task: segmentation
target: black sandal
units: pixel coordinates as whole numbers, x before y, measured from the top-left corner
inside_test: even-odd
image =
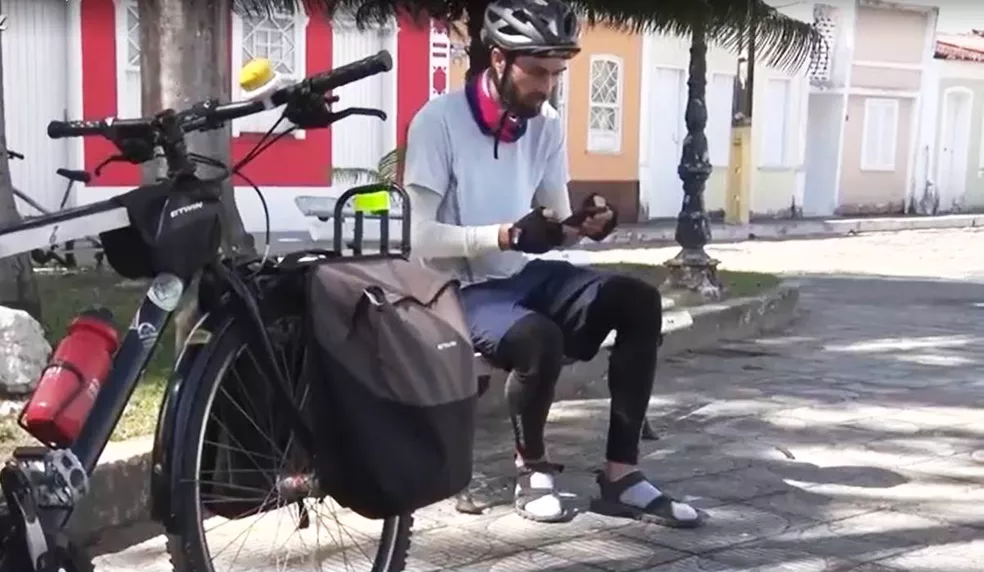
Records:
[[[570,519],[572,515],[570,510],[565,507],[563,501],[558,494],[556,488],[533,488],[531,481],[532,473],[544,473],[555,475],[563,471],[563,465],[549,462],[540,462],[520,467],[516,485],[514,500],[514,508],[521,517],[535,522],[550,523],[563,522]],[[547,516],[534,514],[525,508],[532,502],[548,496],[556,498],[561,508],[560,514]]]
[[[604,515],[623,518],[627,518],[674,528],[695,528],[701,525],[703,520],[698,510],[694,509],[697,514],[696,518],[690,519],[681,519],[674,514],[674,505],[680,505],[689,506],[674,499],[665,493],[650,502],[646,507],[642,508],[626,504],[620,500],[621,496],[626,490],[640,482],[648,480],[641,471],[631,473],[614,482],[609,481],[600,470],[596,478],[600,491],[600,497],[591,500],[591,511]]]

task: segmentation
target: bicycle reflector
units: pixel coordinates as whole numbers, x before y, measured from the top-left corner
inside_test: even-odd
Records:
[[[356,212],[370,213],[375,212],[388,211],[390,207],[390,198],[389,189],[380,191],[361,194],[354,196],[354,206]]]

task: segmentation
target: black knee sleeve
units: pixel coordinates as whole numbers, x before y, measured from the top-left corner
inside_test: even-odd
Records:
[[[537,314],[529,314],[516,322],[507,332],[500,341],[495,356],[504,368],[526,376],[534,377],[543,374],[551,374],[562,366],[564,347],[564,336],[559,327],[547,317]]]
[[[653,286],[636,278],[625,276],[612,276],[600,287],[596,301],[588,318],[589,327],[606,333],[615,330],[620,336],[645,337],[659,341],[662,324],[662,305],[660,292]]]

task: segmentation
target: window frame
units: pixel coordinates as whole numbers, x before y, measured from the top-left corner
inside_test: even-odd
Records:
[[[134,95],[128,87],[130,74],[136,73],[138,81],[136,85],[141,86],[140,74],[141,70],[139,62],[139,15],[137,16],[138,22],[138,62],[135,66],[129,63],[129,14],[131,8],[138,13],[138,0],[115,0],[115,23],[116,69],[116,115],[127,118],[133,114],[125,111],[130,107],[128,100],[135,97],[136,101],[134,118],[142,116],[142,88],[138,88]]]
[[[588,93],[586,146],[588,152],[602,154],[620,154],[622,150],[623,127],[624,117],[624,91],[625,77],[624,60],[620,57],[610,54],[592,54],[589,63],[587,89]],[[605,102],[595,102],[592,98],[594,69],[595,63],[611,63],[615,65],[616,73],[616,100],[614,104]],[[615,109],[615,130],[600,130],[591,128],[591,115],[592,109],[597,107]]]

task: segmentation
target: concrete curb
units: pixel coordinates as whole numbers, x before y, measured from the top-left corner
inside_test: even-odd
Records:
[[[89,493],[76,508],[69,523],[69,530],[74,540],[81,545],[89,545],[98,540],[100,533],[116,527],[149,520],[150,481],[152,437],[142,437],[122,442],[110,443],[105,450],[95,471],[91,477]]]
[[[150,452],[153,443],[152,438],[144,437],[124,442],[112,443],[107,447],[91,480],[91,491],[75,511],[70,526],[74,538],[83,545],[96,543],[102,533],[112,536],[112,528],[149,521],[149,473],[151,469]],[[680,314],[668,322],[689,324],[666,333],[660,359],[713,345],[724,340],[746,337],[787,326],[796,316],[799,291],[795,285],[783,285],[757,297],[741,298],[685,310],[667,310],[666,314]],[[557,400],[564,400],[608,397],[605,381],[607,370],[607,352],[601,352],[594,360],[569,365],[557,390]],[[506,415],[502,386],[505,375],[496,371],[489,392],[480,400],[479,411],[481,415],[502,418]]]
[[[785,284],[758,296],[732,299],[721,303],[673,311],[689,313],[690,326],[676,329],[664,335],[664,341],[660,351],[660,360],[682,353],[714,345],[722,341],[752,336],[762,332],[780,329],[786,326],[795,318],[799,297],[799,288],[792,284]],[[566,367],[556,391],[556,400],[607,398],[607,352],[601,352],[589,362],[579,362]],[[503,386],[506,374],[497,372],[492,378],[489,391],[479,401],[479,414],[500,417],[506,416]]]
[[[816,220],[780,220],[765,222],[755,222],[744,225],[727,225],[716,223],[711,224],[712,243],[739,242],[749,240],[775,240],[799,238],[815,238],[848,236],[862,233],[938,229],[971,228],[984,226],[984,214],[953,214],[955,215],[857,218],[836,218]],[[585,250],[601,250],[614,248],[651,245],[675,245],[675,225],[624,225],[602,243],[582,245]]]

